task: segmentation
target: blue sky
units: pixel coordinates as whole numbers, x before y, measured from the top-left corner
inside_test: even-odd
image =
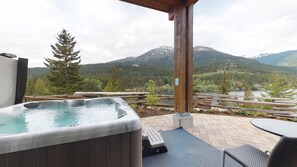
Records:
[[[0,23],[0,52],[6,52],[15,54],[20,57],[24,57],[29,58],[29,67],[43,66],[44,57],[52,57],[50,45],[56,42],[55,36],[64,28],[68,30],[77,40],[77,49],[81,49],[82,64],[93,63],[100,63],[131,56],[138,56],[150,49],[165,45],[169,46],[173,46],[173,22],[168,21],[168,14],[113,0],[1,0]],[[194,46],[200,45],[209,47],[238,56],[244,56],[249,57],[268,52],[273,53],[289,50],[297,49],[296,42],[297,44],[297,1],[289,0],[213,0],[201,0],[194,6]]]

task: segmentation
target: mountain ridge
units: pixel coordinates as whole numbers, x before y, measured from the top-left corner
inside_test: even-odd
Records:
[[[160,67],[169,68],[173,67],[174,63],[174,49],[171,47],[163,46],[161,47],[152,49],[137,57],[132,58],[130,57],[113,61],[107,63],[112,63],[116,64],[120,63],[123,64],[144,64],[160,68]],[[232,55],[227,53],[221,52],[212,48],[208,47],[201,46],[197,46],[193,48],[193,67],[197,66],[222,63],[226,64],[242,62],[252,62],[256,63],[256,61],[247,58],[235,56]]]
[[[147,75],[153,75],[158,74],[163,75],[163,73],[170,73],[172,74],[174,66],[174,48],[167,46],[162,46],[157,48],[152,49],[136,57],[128,57],[121,59],[105,63],[89,64],[81,65],[81,74],[86,75],[91,75],[99,73],[105,74],[110,73],[111,68],[114,67],[120,68],[132,71],[136,68],[142,68],[143,72]],[[262,64],[256,60],[242,57],[234,56],[230,54],[219,51],[209,47],[201,46],[197,46],[193,48],[193,72],[195,73],[212,72],[220,70],[230,70],[248,71],[256,73],[268,73],[275,70],[280,71],[286,73],[292,73],[293,69]],[[29,68],[29,76],[36,76],[44,74],[49,70],[45,68]]]
[[[293,67],[297,67],[297,50],[289,50],[287,51],[286,51],[278,53],[270,54],[258,57],[257,57],[254,59],[260,62],[260,63],[277,66]]]

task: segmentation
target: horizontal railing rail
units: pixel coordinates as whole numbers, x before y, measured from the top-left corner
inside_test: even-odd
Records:
[[[241,110],[257,112],[262,112],[273,115],[296,116],[297,114],[296,101],[288,98],[279,98],[259,97],[253,96],[249,97],[232,95],[212,94],[203,93],[193,94],[193,104],[194,108],[198,108],[206,110],[214,109],[219,108],[223,109],[227,109],[231,111],[236,110]],[[99,97],[120,97],[127,101],[127,103],[145,106],[147,105],[145,99],[149,92],[77,92],[72,95],[64,95],[42,96],[26,96],[25,99],[27,101],[55,100],[75,99],[79,99]],[[157,95],[160,99],[159,103],[153,106],[162,107],[173,108],[174,95]]]

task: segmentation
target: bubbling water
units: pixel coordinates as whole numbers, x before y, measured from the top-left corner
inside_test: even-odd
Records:
[[[28,132],[45,131],[59,128],[60,127],[72,127],[80,125],[89,124],[100,121],[101,122],[109,121],[117,119],[118,117],[116,106],[117,103],[112,102],[102,103],[98,103],[94,102],[88,104],[80,103],[77,105],[70,105],[66,102],[62,103],[62,102],[56,104],[46,103],[41,102],[39,106],[35,108],[25,109],[21,111],[4,112],[0,113],[0,135],[14,134]]]

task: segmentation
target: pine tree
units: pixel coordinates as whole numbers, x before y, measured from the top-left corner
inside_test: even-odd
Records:
[[[76,44],[75,37],[72,37],[64,28],[57,36],[58,43],[51,45],[52,51],[54,57],[53,59],[47,58],[46,59],[45,65],[50,68],[50,74],[47,75],[50,85],[56,87],[58,91],[57,93],[67,94],[71,94],[76,91],[80,89],[82,80],[79,75],[80,65],[81,59],[79,55],[78,55],[80,51],[73,51]]]
[[[228,94],[230,90],[230,84],[228,76],[226,70],[225,70],[223,74],[221,82],[219,86],[219,92],[222,94]]]
[[[119,82],[117,76],[117,71],[115,67],[113,67],[112,70],[112,72],[108,79],[108,82],[104,90],[107,92],[116,92],[120,90],[120,87]]]

